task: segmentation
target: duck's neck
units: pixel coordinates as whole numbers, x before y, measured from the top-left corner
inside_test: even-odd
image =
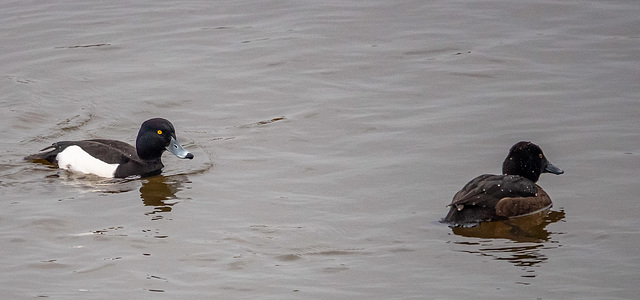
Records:
[[[540,175],[540,167],[535,165],[536,164],[528,163],[528,164],[522,161],[516,161],[515,159],[511,159],[508,156],[503,163],[503,175],[518,175],[526,178],[534,182],[538,182]]]

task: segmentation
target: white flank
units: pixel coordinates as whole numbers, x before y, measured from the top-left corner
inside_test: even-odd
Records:
[[[93,157],[78,146],[73,145],[66,148],[56,156],[59,168],[75,172],[80,172],[86,174],[93,174],[104,177],[112,178],[119,164],[109,164]]]

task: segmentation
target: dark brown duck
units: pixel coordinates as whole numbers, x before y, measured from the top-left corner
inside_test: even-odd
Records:
[[[564,174],[563,170],[551,164],[544,155],[540,147],[530,142],[521,141],[512,146],[507,157],[503,163],[503,175],[484,174],[477,177],[465,185],[453,198],[449,212],[442,221],[457,226],[472,226],[484,221],[493,221],[528,215],[548,208],[552,205],[552,201],[546,192],[536,183],[542,173]]]

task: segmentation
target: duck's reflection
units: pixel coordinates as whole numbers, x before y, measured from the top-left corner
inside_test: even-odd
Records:
[[[518,242],[544,242],[550,240],[550,232],[545,229],[547,225],[557,222],[564,219],[565,215],[564,211],[551,211],[547,210],[533,215],[501,221],[489,222],[483,222],[479,225],[474,227],[456,227],[452,228],[454,234],[467,237],[486,238],[500,238],[509,239]]]
[[[160,175],[142,179],[142,185],[140,188],[140,196],[145,206],[149,206],[154,207],[152,211],[146,213],[146,215],[153,215],[164,212],[169,212],[172,210],[172,206],[177,203],[176,199],[177,199],[176,193],[182,190],[183,183],[188,181],[187,177],[183,175],[167,176]],[[158,219],[163,218],[160,216],[156,216],[152,219]]]
[[[459,227],[452,228],[454,235],[471,238],[477,238],[481,240],[461,240],[452,242],[464,248],[457,251],[477,254],[484,257],[491,257],[496,260],[507,261],[518,267],[523,267],[527,273],[524,277],[535,277],[534,270],[528,267],[534,267],[548,260],[543,250],[559,247],[559,241],[553,239],[554,234],[546,229],[547,225],[563,220],[565,216],[564,210],[558,211],[547,211],[529,216],[497,222],[483,222],[479,226],[467,228]],[[505,241],[500,239],[510,240]]]

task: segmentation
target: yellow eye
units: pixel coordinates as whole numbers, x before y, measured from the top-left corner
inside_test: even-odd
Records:
[[[543,155],[541,154],[539,154],[539,158],[543,158]]]
[[[160,136],[162,134],[162,130],[158,130],[157,132]]]

